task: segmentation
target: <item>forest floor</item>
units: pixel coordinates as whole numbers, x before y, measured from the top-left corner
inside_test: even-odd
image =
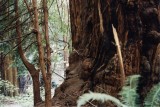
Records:
[[[17,104],[9,104],[5,105],[1,105],[0,107],[23,107],[21,105]]]
[[[19,96],[13,97],[9,97],[2,95],[0,95],[0,107],[33,107],[33,88],[32,83],[26,90],[25,94],[20,94]],[[64,63],[60,62],[58,64],[57,62],[54,70],[55,73],[53,73],[52,78],[52,82],[55,82],[57,85],[58,87],[61,83],[62,85],[62,83],[64,79],[61,77],[64,77],[64,67],[61,65]],[[42,100],[44,100],[44,93],[45,93],[43,89],[43,87],[41,91]],[[52,96],[54,96],[55,88],[53,88],[51,90],[52,92]]]

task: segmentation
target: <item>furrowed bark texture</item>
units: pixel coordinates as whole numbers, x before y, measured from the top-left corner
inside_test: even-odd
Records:
[[[159,53],[159,46],[158,45],[160,41],[159,26],[160,17],[159,13],[158,0],[93,0],[70,0],[70,14],[73,52],[70,54],[69,61],[69,66],[66,70],[66,78],[64,82],[60,87],[56,89],[55,95],[53,98],[53,105],[70,106],[75,106],[77,98],[82,94],[91,90],[97,92],[106,93],[116,97],[118,97],[118,93],[121,89],[121,80],[119,60],[117,55],[115,43],[113,38],[112,25],[114,25],[118,33],[119,40],[121,47],[122,54],[124,66],[125,76],[128,76],[134,74],[142,74],[140,85],[139,83],[138,92],[140,93],[142,100],[151,87],[159,81],[159,67],[160,59],[158,55]],[[106,104],[110,107],[115,106],[110,102]]]

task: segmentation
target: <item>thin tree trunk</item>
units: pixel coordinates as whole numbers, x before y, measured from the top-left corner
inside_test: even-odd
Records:
[[[4,65],[4,57],[3,53],[0,53],[0,64],[1,68],[0,66],[1,79],[4,80],[5,78]]]
[[[24,64],[31,75],[32,79],[34,82],[33,87],[34,87],[33,89],[34,99],[35,97],[34,101],[34,105],[35,105],[40,102],[42,101],[40,95],[40,89],[39,78],[37,78],[37,75],[39,75],[39,71],[35,69],[37,68],[33,67],[35,66],[28,62],[28,61],[24,55],[24,54],[21,44],[21,39],[22,35],[20,26],[20,22],[19,19],[17,19],[16,24],[17,25],[16,28],[17,35],[18,39],[17,40],[17,44],[19,44],[18,46],[18,50],[20,57],[22,60],[23,64]],[[18,9],[18,0],[16,0],[15,3],[15,10],[17,18],[19,16]],[[35,90],[36,88],[36,92]],[[37,80],[34,80],[35,79]],[[37,86],[34,86],[35,85]]]
[[[7,80],[7,72],[8,62],[7,58],[8,60],[8,56],[5,56],[4,61],[4,80]]]
[[[12,58],[10,53],[9,55],[9,60],[8,73],[8,80],[13,86],[13,69],[11,68],[14,68],[10,65],[12,65]],[[10,98],[11,97],[13,97],[13,92],[11,91],[9,93]],[[12,90],[14,89],[10,89]]]
[[[4,61],[4,80],[8,80],[8,72],[9,60],[8,56],[9,55],[5,56]],[[5,89],[4,91],[4,95],[8,95],[8,93]]]
[[[36,31],[36,35],[38,47],[39,59],[40,67],[44,81],[46,81],[46,72],[44,58],[44,51],[42,43],[42,38],[40,33],[39,30],[38,15],[37,4],[37,0],[32,0],[34,11],[34,28]]]
[[[40,87],[39,76],[39,72],[37,72],[33,75],[31,75],[33,82],[33,86],[34,100],[34,106],[35,106],[40,102],[42,101],[39,95],[40,95]]]
[[[37,0],[32,0],[34,11],[34,16],[35,18],[34,23],[34,27],[37,32],[36,36],[37,40],[38,47],[39,59],[40,67],[42,74],[45,85],[45,106],[47,107],[51,107],[52,103],[51,102],[51,72],[50,67],[51,63],[50,60],[51,56],[49,43],[48,28],[48,18],[47,3],[45,0],[43,1],[44,9],[45,29],[45,37],[46,41],[47,55],[47,71],[45,68],[44,55],[44,51],[42,43],[42,39],[41,35],[39,31],[38,15],[37,6]]]
[[[17,79],[18,76],[17,71],[17,67],[13,67],[12,69],[13,75],[13,85],[16,87],[18,87],[18,77]],[[15,90],[14,92],[14,96],[17,96],[18,94],[18,90]]]
[[[5,80],[5,64],[4,66],[5,62],[5,59],[3,53],[0,53],[0,67],[1,65],[0,70],[1,79],[4,80]],[[0,88],[0,89],[3,94],[4,92],[3,87]]]
[[[47,80],[45,83],[45,107],[51,107],[52,106],[51,95],[51,74],[48,74],[47,72],[47,78],[46,76]]]
[[[4,80],[7,80],[13,84],[13,78],[12,75],[13,77],[12,73],[13,71],[12,70],[12,65],[11,67],[12,62],[11,55],[9,54],[5,57],[4,64],[4,71],[5,75]],[[7,95],[11,97],[13,96],[13,92],[5,90],[7,91],[5,91],[6,95]]]
[[[68,52],[67,47],[68,46],[64,45],[65,47],[63,51],[64,55],[64,69],[66,69],[68,60]],[[67,36],[64,35],[63,38],[64,44],[68,43],[67,40]]]
[[[8,54],[6,57],[6,64],[7,62],[6,67],[6,80],[10,79],[9,78],[9,67],[10,63],[9,56]]]
[[[45,82],[45,106],[47,107],[51,107],[52,106],[51,97],[51,52],[50,48],[51,50],[49,40],[48,24],[48,13],[47,0],[43,0],[43,4],[44,18],[45,32],[46,47],[47,51],[47,73],[46,77],[47,75],[46,79],[47,78]]]

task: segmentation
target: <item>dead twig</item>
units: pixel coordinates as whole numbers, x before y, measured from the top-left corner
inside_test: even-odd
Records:
[[[121,52],[120,45],[117,32],[112,23],[112,28],[114,36],[115,41],[117,48],[117,52],[119,59],[120,68],[121,76],[122,76],[121,79],[121,86],[123,86],[124,85],[125,77],[124,67],[123,62],[122,56]]]

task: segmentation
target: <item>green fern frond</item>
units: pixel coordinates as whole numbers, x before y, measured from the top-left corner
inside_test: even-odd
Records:
[[[88,102],[90,101],[88,100],[97,100],[103,102],[108,101],[108,100],[113,102],[114,103],[119,107],[127,107],[127,106],[123,104],[116,98],[109,95],[100,93],[96,93],[90,92],[91,93],[82,94],[84,95],[80,96],[77,102],[77,107],[80,107]]]
[[[147,95],[147,96],[144,101],[144,106],[147,107],[160,107],[160,83],[156,84],[158,85],[153,86],[153,87]]]
[[[127,80],[125,82],[125,86],[123,86],[122,91],[120,93],[122,102],[130,107],[139,107],[138,102],[139,96],[137,92],[136,93],[137,90],[138,82],[140,75],[134,75],[127,77]]]

